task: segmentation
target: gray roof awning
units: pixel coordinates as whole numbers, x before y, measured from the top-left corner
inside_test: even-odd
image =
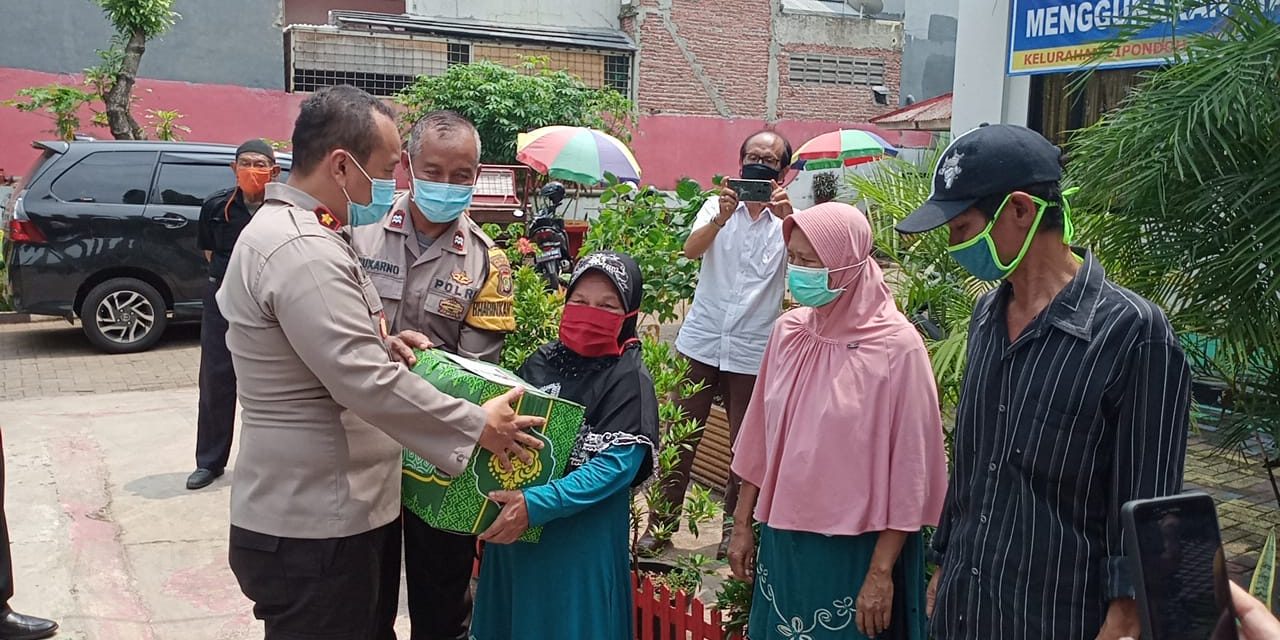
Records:
[[[413,16],[348,10],[331,10],[330,23],[341,28],[431,34],[440,36],[501,41],[515,41],[552,46],[633,52],[637,49],[630,37],[620,30],[580,28],[564,28],[535,25],[516,25],[464,19]]]

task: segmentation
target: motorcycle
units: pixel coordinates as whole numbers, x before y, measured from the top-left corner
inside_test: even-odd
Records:
[[[565,285],[564,280],[572,270],[572,257],[569,251],[569,241],[564,222],[563,213],[560,208],[566,197],[565,187],[560,182],[551,182],[539,189],[538,196],[543,200],[543,205],[535,211],[526,228],[526,236],[533,247],[534,251],[531,255],[533,268],[546,282],[547,291],[555,292]]]

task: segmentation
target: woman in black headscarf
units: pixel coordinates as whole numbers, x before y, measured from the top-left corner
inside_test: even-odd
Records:
[[[585,422],[564,478],[520,492],[496,492],[489,497],[505,506],[495,523],[480,538],[486,542],[470,636],[475,640],[507,640],[511,638],[555,638],[559,640],[629,640],[634,634],[629,558],[630,489],[644,482],[652,472],[658,435],[658,405],[651,376],[643,364],[636,328],[643,287],[638,265],[627,255],[599,251],[583,258],[573,274],[557,341],[541,347],[518,369],[519,376],[536,388],[586,406]],[[540,543],[533,544],[515,541],[529,526],[544,526]]]

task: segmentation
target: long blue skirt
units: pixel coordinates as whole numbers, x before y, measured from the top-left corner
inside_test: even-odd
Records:
[[[633,604],[629,560],[629,491],[623,491],[573,516],[552,521],[544,526],[540,542],[485,546],[476,595],[471,632],[472,640],[630,640],[634,637]]]
[[[755,586],[749,622],[748,640],[859,640],[868,638],[857,629],[855,604],[879,535],[871,533],[856,536],[832,536],[774,529],[763,524],[756,568]],[[915,533],[908,536],[893,574],[894,594],[890,629],[876,637],[880,639],[923,640],[926,636],[924,565],[921,534]]]

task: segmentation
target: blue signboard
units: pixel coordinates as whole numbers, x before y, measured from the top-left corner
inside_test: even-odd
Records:
[[[1010,0],[1011,8],[1009,57],[1007,71],[1011,76],[1076,70],[1091,64],[1100,46],[1125,32],[1128,21],[1149,11],[1153,4],[1164,4],[1165,0]],[[1149,27],[1131,36],[1097,66],[1101,68],[1148,66],[1163,63],[1180,45],[1171,22]],[[1177,35],[1211,32],[1219,28],[1230,10],[1231,2],[1219,2],[1195,7],[1182,12],[1176,27]],[[1265,0],[1272,11],[1280,7],[1280,0]]]

